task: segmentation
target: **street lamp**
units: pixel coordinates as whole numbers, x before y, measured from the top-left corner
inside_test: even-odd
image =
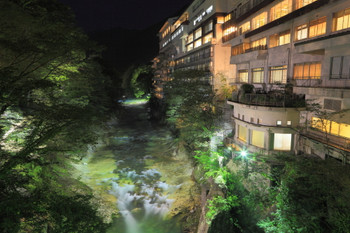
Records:
[[[248,154],[247,155],[247,151],[243,150],[240,152],[241,156],[245,158]]]

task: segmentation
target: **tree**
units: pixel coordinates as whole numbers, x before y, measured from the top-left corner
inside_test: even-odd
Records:
[[[203,146],[208,146],[211,133],[215,125],[215,121],[220,115],[213,101],[215,95],[210,84],[209,84],[206,71],[190,70],[188,71],[176,71],[173,75],[172,80],[166,83],[164,90],[166,102],[168,107],[167,113],[167,122],[178,130],[181,142],[183,140],[192,152],[194,149]]]
[[[0,37],[0,157],[0,225],[0,232],[16,232],[20,229],[27,231],[42,231],[49,228],[54,232],[88,232],[94,229],[104,229],[105,225],[96,214],[96,210],[88,203],[92,195],[81,195],[74,192],[90,193],[82,185],[71,179],[67,171],[70,158],[74,159],[86,149],[87,145],[96,141],[97,135],[94,126],[108,118],[111,102],[105,94],[109,79],[102,75],[101,69],[94,59],[100,50],[83,33],[74,26],[72,16],[65,6],[50,0],[18,1],[0,1],[0,19],[2,31]],[[64,212],[77,207],[85,209],[83,217]]]

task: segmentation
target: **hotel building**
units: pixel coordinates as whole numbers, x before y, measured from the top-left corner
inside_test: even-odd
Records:
[[[222,86],[232,83],[234,75],[234,71],[233,66],[229,62],[231,50],[229,46],[222,46],[222,24],[224,21],[224,16],[227,12],[228,0],[196,0],[180,16],[171,23],[172,18],[168,20],[159,31],[160,51],[157,60],[157,68],[161,67],[163,76],[167,76],[176,70],[183,70],[194,69],[206,71],[208,80],[215,91],[219,94]],[[157,73],[157,87],[160,87],[162,82],[167,78],[162,78]],[[163,67],[162,63],[167,65]],[[161,91],[161,87],[157,90]]]
[[[179,69],[204,69],[210,71],[213,87],[218,90],[221,84],[217,76],[222,73],[230,85],[235,85],[237,90],[227,102],[233,108],[232,117],[234,128],[232,142],[237,148],[265,154],[278,153],[285,153],[317,155],[322,158],[335,158],[347,163],[350,158],[350,79],[350,1],[344,0],[256,0],[220,1],[196,0],[190,6],[174,23],[164,25],[160,32],[160,52],[169,51],[166,56],[170,59],[168,65],[169,71]],[[165,33],[168,26],[172,26],[169,36]],[[172,50],[166,50],[168,45],[173,43]],[[177,36],[177,40],[169,40],[173,36]],[[183,30],[177,23],[180,19]]]

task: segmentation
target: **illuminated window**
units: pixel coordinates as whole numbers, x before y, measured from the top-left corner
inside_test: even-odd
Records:
[[[238,82],[241,83],[248,83],[248,70],[239,70],[238,73]]]
[[[252,29],[256,29],[266,24],[267,22],[267,12],[265,12],[261,13],[261,14],[257,16],[252,19]]]
[[[292,121],[287,121],[287,125],[290,126],[292,125]]]
[[[319,118],[315,117],[312,117],[311,126],[316,129],[320,130],[324,132],[332,134],[332,135],[344,137],[350,139],[350,124],[338,123],[337,122]]]
[[[330,121],[328,120],[315,117],[312,117],[311,123],[311,127],[312,127],[316,129],[321,130],[321,131],[329,133],[330,131]]]
[[[319,62],[315,63],[307,63],[295,64],[294,66],[293,79],[320,79],[321,75],[321,63]]]
[[[318,1],[316,0],[297,0],[296,3],[296,9],[298,9],[312,3],[313,2]]]
[[[270,78],[269,82],[272,83],[281,83],[285,84],[287,81],[287,67],[286,65],[284,66],[278,66],[270,67]]]
[[[264,68],[255,68],[253,69],[252,70],[252,79],[253,83],[263,83],[264,81]]]
[[[187,46],[187,51],[191,51],[193,48],[193,43],[192,43],[188,45]]]
[[[213,21],[211,21],[205,25],[204,29],[204,33],[207,33],[213,30]]]
[[[349,28],[350,26],[350,8],[346,8],[348,9],[342,10],[334,14],[333,21],[333,31],[337,31]]]
[[[287,134],[275,133],[274,136],[274,150],[278,150],[289,151],[291,150],[292,134]]]
[[[285,31],[278,34],[271,35],[269,39],[269,45],[270,47],[274,47],[290,43],[290,30],[286,31]]]
[[[189,34],[187,38],[187,43],[189,43],[193,42],[193,34]]]
[[[245,23],[239,27],[239,33],[242,34],[250,30],[250,21],[249,21]]]
[[[210,34],[206,35],[203,40],[204,45],[205,44],[208,43],[212,41],[213,35],[211,32]]]
[[[256,50],[260,49],[258,50],[266,49],[266,38],[262,38],[258,40],[256,40],[251,42],[251,46],[250,46],[252,50]]]
[[[200,39],[194,42],[194,48],[196,48],[202,45],[202,40]]]
[[[339,136],[346,137],[344,138],[349,138],[350,140],[350,125],[348,124],[340,124],[339,131]]]
[[[237,28],[233,26],[230,27],[224,30],[224,36],[226,36],[234,32],[236,32]]]
[[[252,130],[252,133],[251,144],[258,147],[262,148],[266,147],[264,145],[264,132],[260,131]]]
[[[308,37],[308,29],[307,24],[305,24],[298,26],[296,29],[296,40],[300,40],[305,39]]]
[[[197,39],[202,36],[202,28],[199,28],[195,31],[194,35],[194,39]]]
[[[217,23],[219,24],[223,24],[224,22],[224,17],[220,16],[218,16],[217,19]]]
[[[247,142],[248,130],[247,128],[240,125],[238,125],[238,138],[243,141]]]
[[[241,54],[242,54],[244,53],[243,44],[239,44],[241,45],[233,46],[231,49],[231,55],[234,56]]]
[[[271,8],[270,13],[270,20],[272,21],[282,17],[290,13],[292,9],[292,0],[285,0],[277,4],[273,7]]]
[[[278,120],[276,123],[276,125],[280,126],[281,124],[282,126],[282,121]]]
[[[316,20],[310,22],[309,29],[309,36],[310,38],[313,37],[325,34],[326,32],[326,17],[323,17]]]
[[[231,18],[231,14],[229,14],[224,17],[224,22],[226,22],[230,20]]]

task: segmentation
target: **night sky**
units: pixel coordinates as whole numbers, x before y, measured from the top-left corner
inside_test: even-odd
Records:
[[[144,29],[152,25],[164,20],[169,17],[174,16],[178,11],[192,2],[194,0],[57,0],[71,7],[77,18],[78,25],[88,31],[95,31],[120,27],[130,29]]]

